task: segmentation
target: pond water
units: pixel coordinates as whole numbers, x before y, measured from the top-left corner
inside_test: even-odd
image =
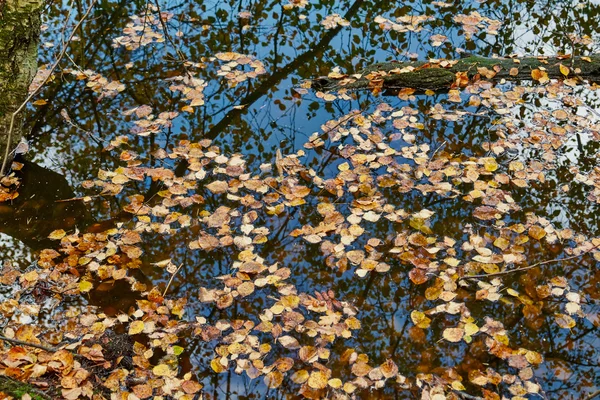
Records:
[[[418,145],[425,156],[405,156],[407,169],[440,159],[440,171],[453,162],[465,165],[475,159],[495,157],[501,169],[519,162],[527,166],[527,185],[507,185],[509,212],[502,216],[504,227],[541,225],[550,237],[555,230],[575,232],[557,241],[528,239],[515,230],[503,233],[523,258],[517,265],[532,265],[559,258],[569,259],[502,278],[500,302],[476,299],[477,283],[458,285],[452,301],[466,304],[475,323],[481,327],[489,316],[503,323],[512,348],[526,348],[541,354],[545,362],[533,367],[533,377],[522,378],[541,386],[539,392],[525,394],[524,398],[587,399],[600,387],[599,261],[590,254],[573,257],[567,250],[579,234],[587,240],[600,236],[600,206],[589,194],[594,189],[575,178],[597,170],[600,139],[597,129],[598,94],[588,87],[576,87],[571,95],[583,101],[570,108],[571,120],[559,123],[566,133],[559,146],[539,147],[531,137],[550,128],[545,117],[565,105],[562,97],[532,90],[513,103],[492,112],[464,91],[458,99],[449,99],[448,93],[378,94],[363,90],[330,102],[301,83],[337,71],[351,74],[377,62],[460,58],[464,51],[482,56],[588,54],[598,49],[597,34],[600,6],[594,2],[532,1],[397,2],[377,1],[160,1],[168,37],[157,17],[156,3],[100,0],[78,34],[57,75],[38,96],[46,101],[26,111],[30,145],[20,203],[2,208],[3,258],[27,268],[40,250],[57,244],[46,237],[54,230],[97,232],[122,224],[134,228],[137,221],[122,209],[139,193],[158,197],[166,187],[148,178],[129,181],[117,195],[105,197],[93,183],[103,172],[116,170],[135,157],[144,167],[189,168],[178,159],[157,158],[157,149],[171,151],[185,141],[211,140],[225,156],[244,155],[247,170],[257,174],[270,163],[277,175],[277,160],[303,150],[302,163],[327,180],[345,170],[352,155],[344,145],[358,143],[350,135],[332,139],[335,129],[360,127],[390,139],[387,145],[401,154]],[[253,226],[268,228],[268,243],[255,245],[265,264],[290,269],[289,283],[303,294],[328,293],[354,307],[362,328],[328,346],[331,356],[320,361],[344,381],[352,377],[345,354],[348,348],[368,356],[372,366],[393,359],[401,374],[414,383],[417,374],[443,376],[449,367],[465,378],[466,392],[481,395],[480,387],[468,380],[473,370],[493,369],[501,374],[518,374],[516,366],[490,354],[483,339],[456,343],[441,339],[446,329],[458,325],[457,313],[431,313],[428,328],[415,327],[413,311],[431,309],[441,304],[430,284],[415,284],[414,269],[419,263],[455,259],[464,265],[476,255],[467,245],[479,238],[497,253],[500,228],[487,218],[477,217],[472,183],[449,195],[433,190],[382,185],[376,196],[359,184],[339,197],[332,191],[313,191],[306,204],[277,213],[260,213]],[[202,226],[194,223],[175,232],[144,231],[137,279],[162,290],[168,285],[167,298],[187,297],[184,320],[204,318],[209,322],[253,319],[272,304],[276,289],[260,291],[225,308],[199,300],[200,288],[220,288],[239,256],[239,248],[223,248],[207,251],[189,246],[201,236]],[[268,388],[261,377],[253,380],[231,367],[222,373],[214,372],[215,342],[189,329],[176,344],[184,348],[179,360],[179,373],[191,372],[204,386],[205,399],[296,398],[300,385],[287,380],[278,388]],[[333,204],[343,216],[351,214],[361,196],[404,212],[400,222],[377,218],[365,225],[363,238],[348,245],[346,251],[370,248],[370,256],[390,269],[378,273],[339,259],[318,240],[304,240],[303,226],[317,227],[325,218],[320,204]],[[51,63],[61,45],[65,16],[74,24],[89,4],[78,0],[47,5],[39,65]],[[112,316],[134,311],[139,294],[111,281],[100,284],[83,300],[73,300],[64,307],[87,303]],[[540,298],[539,287],[552,277],[564,277],[571,292],[582,294],[582,310],[575,326],[567,330],[555,323],[555,314],[564,313],[565,297]],[[420,398],[420,388],[397,383],[354,393],[361,398]],[[257,76],[242,77],[234,87],[221,68],[233,52],[249,56]],[[205,203],[192,205],[194,220],[238,203],[200,187]],[[428,246],[398,254],[403,231],[415,242],[426,240]],[[518,87],[515,82],[501,82],[486,99],[491,102]],[[295,352],[276,348],[263,358],[266,365],[282,357],[298,358]],[[360,182],[382,181],[389,171],[383,163]],[[199,104],[189,108],[191,98],[173,85],[196,87]],[[403,28],[387,30],[377,17],[400,18]],[[324,146],[309,149],[305,145],[324,131],[329,133]],[[167,259],[180,268],[175,276],[154,264]],[[455,17],[474,13],[489,19],[463,24]],[[338,13],[349,25],[329,26],[325,17]],[[344,117],[354,110],[367,118],[369,123]],[[301,335],[299,345],[308,346],[319,340]],[[497,154],[490,143],[504,143],[508,150]],[[155,33],[141,38],[134,26]],[[498,390],[508,398],[518,395],[505,388]],[[443,246],[451,241],[459,243],[453,252]],[[116,146],[122,136],[129,137],[127,145]],[[378,119],[402,109],[402,115]],[[413,185],[425,185],[428,175]],[[492,20],[502,24],[496,33]],[[435,113],[438,103],[447,111]],[[376,150],[352,149],[358,154]],[[424,378],[424,387],[435,386]],[[108,85],[117,80],[123,87]],[[473,29],[470,40],[464,32]],[[192,76],[197,81],[181,83]]]

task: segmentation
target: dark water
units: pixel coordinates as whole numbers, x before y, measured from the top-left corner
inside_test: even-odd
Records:
[[[488,155],[484,142],[499,138],[494,117],[477,116],[481,106],[444,104],[472,113],[455,122],[432,118],[428,110],[447,99],[446,94],[418,95],[413,100],[359,93],[351,100],[324,101],[298,88],[303,80],[329,74],[336,66],[344,71],[357,71],[375,61],[460,57],[458,48],[484,56],[518,53],[539,55],[573,51],[569,34],[597,36],[600,7],[592,2],[534,1],[461,2],[445,7],[430,2],[330,1],[312,2],[304,8],[289,8],[286,1],[240,1],[187,1],[162,3],[162,11],[174,14],[168,24],[170,38],[132,51],[114,45],[114,39],[122,35],[129,16],[143,13],[147,6],[144,2],[101,1],[70,51],[71,61],[63,61],[63,78],[55,79],[42,94],[48,104],[32,108],[28,115],[31,145],[28,159],[56,173],[46,172],[45,182],[58,190],[50,193],[42,179],[25,185],[30,203],[18,206],[19,218],[14,220],[11,208],[4,211],[5,256],[26,265],[32,257],[31,252],[47,245],[42,239],[53,229],[99,229],[114,222],[128,195],[149,191],[150,181],[137,182],[115,197],[95,198],[84,207],[54,200],[94,194],[82,188],[81,182],[95,179],[98,170],[113,170],[122,165],[118,153],[104,150],[117,136],[129,135],[129,150],[139,154],[145,165],[158,165],[150,153],[159,148],[169,149],[183,139],[194,141],[209,138],[227,154],[242,153],[248,158],[250,170],[275,161],[276,153],[293,154],[327,121],[340,118],[352,110],[373,111],[384,102],[397,109],[411,106],[422,129],[415,130],[416,142],[457,158]],[[291,280],[302,292],[329,291],[357,306],[363,327],[354,338],[333,347],[332,368],[334,372],[344,347],[352,347],[378,364],[390,358],[396,361],[402,374],[435,373],[452,366],[465,375],[469,369],[491,366],[502,373],[504,367],[479,346],[435,341],[453,321],[437,314],[429,330],[416,329],[410,318],[411,311],[435,306],[425,298],[425,287],[412,285],[402,260],[389,258],[390,272],[358,278],[353,269],[330,268],[318,247],[290,235],[295,228],[320,222],[318,213],[306,208],[261,221],[271,231],[269,247],[263,253],[269,263],[278,262],[292,270]],[[599,281],[598,262],[589,257],[551,265],[542,271],[549,276],[565,275],[574,290],[585,294],[585,312],[591,316],[569,330],[559,328],[552,319],[560,304],[545,303],[537,312],[524,315],[520,301],[476,303],[467,289],[458,293],[479,321],[488,314],[505,323],[513,346],[539,351],[547,361],[535,370],[535,378],[549,399],[584,399],[600,386]],[[599,204],[586,200],[589,188],[575,183],[567,194],[556,189],[573,181],[572,165],[587,173],[598,165],[599,140],[591,131],[583,134],[559,150],[555,169],[547,174],[546,183],[510,192],[522,209],[510,215],[508,222],[523,222],[530,211],[549,220],[559,229],[569,228],[593,238],[600,233]],[[150,264],[168,258],[184,266],[169,289],[169,296],[190,298],[185,317],[203,316],[212,321],[250,315],[268,301],[261,296],[223,311],[197,302],[198,286],[215,287],[215,277],[229,273],[235,255],[221,250],[207,254],[190,250],[187,245],[198,233],[192,228],[169,236],[145,237],[142,271],[148,281],[164,286],[169,276]],[[180,344],[186,349],[180,368],[194,372],[206,387],[207,398],[284,398],[297,392],[293,385],[269,391],[261,382],[231,373],[215,374],[209,366],[215,346],[193,337],[185,337]],[[448,198],[416,191],[400,194],[391,190],[385,195],[389,203],[411,214],[425,208],[435,212],[430,228],[437,237],[467,238],[473,231],[485,236],[491,227],[472,217],[472,210],[459,197]],[[217,73],[218,61],[211,58],[224,51],[252,55],[262,62],[267,73],[231,88]],[[169,90],[171,79],[187,70],[205,81],[205,105],[187,114],[181,94]],[[135,119],[123,112],[141,106],[151,106],[154,114],[179,111],[171,125],[147,136],[130,135]],[[61,25],[69,5],[50,4],[44,41],[56,44],[41,51],[40,63],[51,60],[60,43]],[[124,85],[124,90],[112,98],[89,88],[66,69],[92,70]],[[497,35],[486,33],[483,27],[469,41],[453,16],[475,12],[503,23]],[[399,17],[409,14],[431,15],[421,31],[386,32],[375,22],[376,16]],[[332,151],[308,151],[306,163],[325,176],[334,174],[343,160]],[[122,291],[101,292],[89,300],[109,313],[125,311],[134,304]],[[562,248],[533,241],[522,245],[529,265],[560,256]],[[528,294],[543,278],[541,271],[508,278],[504,284]],[[366,398],[416,398],[416,391],[389,388],[361,395]],[[525,122],[548,104],[532,94],[517,113]],[[372,237],[394,238],[397,227],[384,220],[370,226]],[[348,20],[351,26],[327,29],[319,22],[334,12]],[[598,95],[585,91],[581,95],[591,108],[598,106]],[[543,158],[543,152],[525,151],[518,155],[529,161]],[[449,39],[440,46],[431,46],[430,35],[443,34]],[[88,6],[76,0],[72,22]],[[207,197],[206,210],[219,207],[219,199]],[[206,67],[183,66],[183,58]],[[388,122],[379,128],[388,133],[394,129]],[[407,145],[398,140],[397,149]]]

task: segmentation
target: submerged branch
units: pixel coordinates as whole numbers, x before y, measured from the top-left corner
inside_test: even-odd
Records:
[[[473,275],[464,276],[458,279],[462,281],[469,279],[478,279],[494,277],[508,275],[525,271],[544,265],[554,263],[571,260],[585,255],[600,247],[600,244],[599,244],[579,254],[575,255],[564,258],[548,260],[536,263],[526,267],[508,270],[494,273]]]
[[[0,341],[4,341],[10,343],[18,345],[26,346],[40,349],[49,352],[56,352],[58,349],[53,348],[33,343],[6,337],[7,336],[0,335]]]

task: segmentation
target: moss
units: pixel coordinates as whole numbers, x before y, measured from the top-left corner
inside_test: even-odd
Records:
[[[37,400],[46,400],[51,397],[49,397],[38,394],[38,391],[31,386],[25,383],[17,381],[7,377],[0,376],[0,392],[11,396],[15,398],[20,399],[27,393],[32,399]]]

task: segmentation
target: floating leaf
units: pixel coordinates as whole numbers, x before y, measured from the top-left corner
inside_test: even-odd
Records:
[[[464,329],[460,328],[446,328],[443,333],[443,338],[450,342],[460,342],[462,339],[465,333]]]
[[[486,171],[491,172],[495,172],[498,168],[498,164],[494,158],[490,157],[485,157],[480,160],[482,163]]]
[[[416,326],[420,328],[425,329],[429,327],[431,322],[431,319],[429,318],[422,312],[414,310],[415,311],[412,311],[410,316],[412,321]]]
[[[398,374],[398,368],[396,364],[390,359],[388,359],[379,367],[383,375],[386,379],[392,378]]]
[[[276,388],[280,386],[283,381],[283,374],[279,371],[275,370],[277,371],[272,371],[265,375],[264,381],[267,387],[270,388]]]
[[[546,236],[546,231],[538,225],[534,225],[530,227],[528,232],[531,237],[537,240],[541,240],[542,238]]]
[[[282,345],[283,346],[288,349],[295,349],[300,348],[300,344],[299,344],[298,340],[291,336],[283,336],[279,338],[278,339],[278,340]]]
[[[298,384],[302,384],[308,380],[309,379],[309,375],[308,371],[304,370],[299,370],[294,373],[290,378],[293,382]]]
[[[152,371],[157,376],[172,376],[174,375],[174,371],[166,364],[160,364],[156,366],[155,366]]]
[[[548,75],[546,71],[543,71],[539,69],[536,69],[532,70],[531,75],[534,80],[538,81],[543,84],[549,81]]]
[[[574,319],[568,315],[559,313],[555,315],[555,320],[557,324],[558,325],[562,328],[566,329],[570,329],[576,326],[576,323]]]
[[[220,359],[213,359],[210,364],[213,371],[217,373],[221,373],[227,370],[222,364],[221,365]]]
[[[58,240],[63,238],[66,234],[66,233],[63,229],[59,229],[52,232],[48,235],[48,238],[52,240]]]
[[[328,384],[329,386],[335,389],[338,389],[342,387],[342,382],[340,379],[336,378],[328,380]]]
[[[308,379],[308,385],[310,388],[317,389],[324,389],[328,384],[328,377],[324,372],[320,371],[315,371],[310,374],[310,375]]]
[[[90,291],[93,287],[93,284],[89,281],[85,280],[81,280],[79,284],[79,290],[81,293],[85,293]]]
[[[144,330],[144,322],[139,320],[135,320],[137,321],[134,321],[130,324],[128,334],[130,335],[134,335],[140,333]]]

